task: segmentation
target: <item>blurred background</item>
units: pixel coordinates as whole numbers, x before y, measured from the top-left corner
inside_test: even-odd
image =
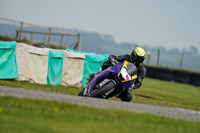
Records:
[[[28,0],[0,0],[0,36],[14,38],[17,40],[27,40],[31,43],[37,43],[52,44],[64,47],[64,48],[69,47],[83,51],[94,52],[98,54],[116,54],[114,55],[130,54],[136,45],[144,48],[147,53],[145,64],[156,65],[200,71],[200,7],[199,9],[200,1],[198,0],[150,0],[122,0],[124,1],[106,0],[97,1],[91,0],[41,0],[43,1],[35,0],[34,1]]]

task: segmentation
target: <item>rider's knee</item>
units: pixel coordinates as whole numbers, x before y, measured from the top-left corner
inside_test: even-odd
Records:
[[[132,92],[130,91],[125,91],[119,95],[119,98],[123,101],[130,102],[132,99]]]

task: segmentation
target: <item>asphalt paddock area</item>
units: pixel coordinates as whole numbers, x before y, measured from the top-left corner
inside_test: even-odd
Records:
[[[81,105],[93,107],[102,108],[111,108],[128,111],[132,112],[143,113],[147,113],[174,118],[188,119],[191,120],[200,120],[200,111],[189,110],[185,109],[169,107],[161,106],[150,105],[144,104],[132,103],[117,101],[112,100],[108,100],[93,98],[84,97],[68,95],[58,93],[46,92],[38,90],[28,90],[21,88],[16,88],[6,87],[0,86],[0,96],[12,96],[20,98],[42,99],[45,100],[52,100],[64,102]]]

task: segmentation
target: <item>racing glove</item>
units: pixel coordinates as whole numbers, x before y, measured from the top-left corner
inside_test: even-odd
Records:
[[[111,54],[108,58],[110,64],[115,65],[119,63],[116,58],[116,56],[112,55]]]
[[[133,83],[131,87],[129,87],[129,91],[130,89],[132,91],[141,87],[141,83],[139,82],[137,83]]]
[[[133,89],[137,89],[141,87],[141,83],[139,82],[137,83],[135,83]]]

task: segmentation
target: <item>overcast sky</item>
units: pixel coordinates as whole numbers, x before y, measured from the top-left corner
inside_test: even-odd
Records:
[[[183,48],[187,48],[192,44],[200,49],[200,0],[0,0],[0,17],[2,17],[44,26],[61,27],[61,28],[82,30],[96,32],[103,34],[109,34],[113,36],[116,42],[128,42],[137,43],[141,45],[147,45],[156,46],[160,45],[169,48],[177,47],[181,49]]]

